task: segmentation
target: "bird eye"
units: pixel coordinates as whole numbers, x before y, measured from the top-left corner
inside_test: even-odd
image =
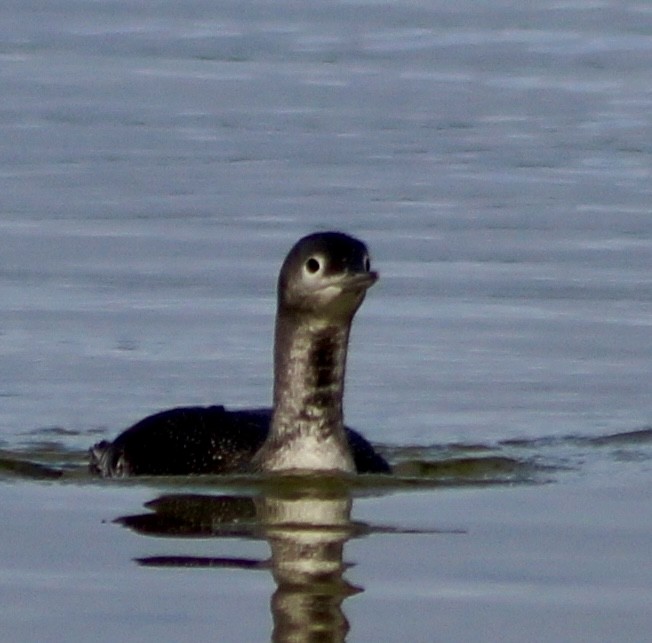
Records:
[[[365,272],[369,272],[370,268],[370,260],[368,256],[365,256],[364,261],[364,268]]]
[[[309,274],[313,274],[317,273],[321,267],[319,260],[314,257],[312,257],[307,260],[305,264],[305,268]]]

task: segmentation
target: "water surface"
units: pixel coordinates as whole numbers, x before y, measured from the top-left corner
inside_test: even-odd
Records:
[[[92,481],[84,470],[85,449],[152,412],[175,405],[221,403],[234,408],[269,404],[275,279],[284,254],[299,236],[317,229],[341,229],[365,239],[381,276],[355,321],[347,383],[346,416],[397,464],[397,481],[360,481],[347,491],[350,513],[326,512],[346,569],[333,580],[342,601],[327,613],[349,621],[349,640],[643,641],[649,639],[652,571],[646,561],[651,545],[652,305],[652,129],[652,14],[647,2],[454,3],[282,2],[95,3],[66,0],[45,5],[27,0],[0,9],[0,498],[0,621],[5,640],[266,640],[274,628],[272,596],[279,586],[269,559],[290,547],[283,538],[317,538],[309,511],[306,529],[276,531],[255,511],[261,489],[243,480],[142,481],[136,484]],[[149,536],[119,520],[181,505],[186,520],[189,497],[207,521],[215,518],[202,499],[245,496],[244,530]]]

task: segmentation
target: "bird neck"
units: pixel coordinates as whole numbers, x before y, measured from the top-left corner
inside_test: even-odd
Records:
[[[263,451],[264,469],[302,469],[355,471],[344,429],[342,403],[349,332],[351,319],[338,322],[280,311],[277,316],[275,339],[274,372],[274,409],[270,433]]]

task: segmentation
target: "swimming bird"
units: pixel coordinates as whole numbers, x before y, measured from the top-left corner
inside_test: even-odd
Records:
[[[277,286],[277,310],[275,330],[273,408],[229,410],[222,406],[173,408],[147,417],[121,433],[113,442],[102,441],[90,448],[90,470],[103,476],[218,474],[253,472],[303,472],[390,473],[390,466],[362,435],[344,425],[342,404],[349,335],[353,317],[379,275],[370,268],[369,253],[364,243],[341,232],[324,232],[307,235],[293,246],[282,265]]]

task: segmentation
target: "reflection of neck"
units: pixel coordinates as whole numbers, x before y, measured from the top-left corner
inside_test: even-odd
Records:
[[[351,318],[339,322],[327,321],[290,313],[281,309],[277,316],[274,363],[274,411],[270,434],[261,454],[261,461],[265,470],[298,469],[355,471],[344,430],[342,404],[348,340]]]
[[[344,578],[343,547],[350,534],[351,527],[350,518],[351,502],[348,496],[325,498],[307,497],[287,499],[276,497],[264,497],[258,506],[260,520],[266,532],[272,555],[272,570],[277,586],[271,605],[274,621],[273,641],[344,641],[349,628],[341,606],[344,599],[359,590],[350,585]]]

